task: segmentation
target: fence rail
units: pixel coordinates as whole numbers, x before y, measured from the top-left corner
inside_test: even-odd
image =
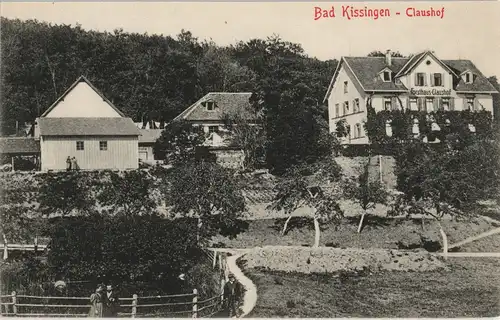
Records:
[[[118,317],[171,317],[185,315],[186,317],[199,318],[212,316],[220,311],[222,299],[222,295],[218,294],[212,297],[199,301],[198,292],[194,288],[193,293],[185,294],[146,296],[140,297],[134,294],[132,298],[120,298],[120,301],[132,302],[125,304],[119,304],[122,312],[118,312]],[[28,317],[84,317],[89,314],[80,312],[82,308],[91,309],[91,304],[71,304],[71,301],[89,301],[89,297],[61,297],[45,296],[17,295],[15,291],[10,295],[0,295],[0,306],[1,316]],[[169,302],[164,302],[165,299],[174,299],[181,298],[185,301]],[[46,302],[56,299],[62,303],[60,304]],[[139,300],[148,300],[148,303],[140,304]],[[65,308],[66,310],[61,312],[61,308]],[[54,308],[50,311],[47,311],[48,308]],[[43,300],[38,302],[35,300]]]

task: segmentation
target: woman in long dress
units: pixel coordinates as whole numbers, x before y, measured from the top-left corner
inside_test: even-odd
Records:
[[[103,312],[104,294],[103,296],[104,289],[104,285],[99,285],[96,290],[96,292],[91,295],[90,298],[91,306],[89,314],[89,317],[96,318],[103,317]]]

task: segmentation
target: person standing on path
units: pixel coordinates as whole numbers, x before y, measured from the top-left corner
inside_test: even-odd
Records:
[[[229,280],[224,286],[223,297],[225,304],[226,309],[229,313],[229,317],[238,317],[238,309],[241,292],[240,286],[238,282],[237,283],[233,274],[229,274],[228,278]]]

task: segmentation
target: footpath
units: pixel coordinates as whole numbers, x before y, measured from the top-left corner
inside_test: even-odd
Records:
[[[248,249],[234,249],[218,248],[214,248],[213,251],[222,252],[230,254],[226,261],[229,272],[230,272],[234,275],[236,280],[243,286],[245,292],[243,298],[242,306],[240,307],[241,311],[240,317],[243,317],[247,315],[252,311],[256,304],[257,300],[257,289],[255,285],[243,272],[237,265],[237,260],[244,255],[250,250]]]

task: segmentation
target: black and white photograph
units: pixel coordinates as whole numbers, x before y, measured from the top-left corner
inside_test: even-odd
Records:
[[[57,318],[479,318],[500,316],[500,1],[334,1],[104,2],[35,2],[7,1],[0,4],[0,317]]]

